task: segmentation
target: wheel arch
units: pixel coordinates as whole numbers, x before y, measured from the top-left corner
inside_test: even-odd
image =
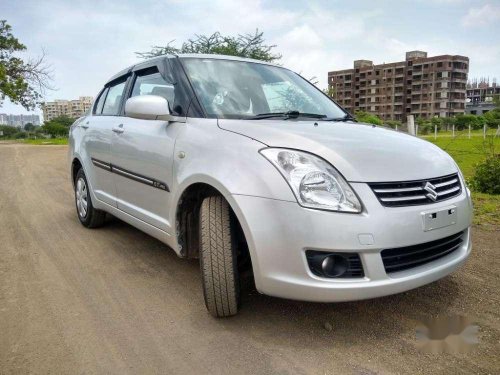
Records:
[[[198,258],[199,248],[199,209],[204,198],[213,195],[221,195],[228,203],[231,210],[237,226],[237,234],[243,236],[246,246],[246,250],[251,264],[253,264],[253,250],[251,235],[243,213],[227,188],[222,184],[207,175],[200,178],[192,178],[185,182],[179,189],[179,193],[175,203],[176,236],[178,247],[178,253],[181,257],[192,258]]]
[[[80,159],[76,156],[74,156],[71,163],[71,180],[74,188],[76,176],[78,172],[79,169],[83,168],[85,172],[85,170],[83,167],[83,164]]]

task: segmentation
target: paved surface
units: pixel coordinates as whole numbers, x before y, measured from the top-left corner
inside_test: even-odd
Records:
[[[66,163],[66,147],[0,144],[0,373],[87,373],[239,374],[280,373],[316,374],[333,373],[361,374],[384,373],[500,373],[500,235],[498,231],[474,229],[474,253],[467,265],[453,275],[436,283],[400,295],[356,303],[324,304],[301,303],[262,296],[254,292],[244,294],[241,314],[228,320],[215,320],[204,310],[198,262],[179,259],[166,246],[116,219],[112,220],[103,229],[89,230],[80,225],[76,216]],[[480,326],[480,344],[467,354],[423,354],[416,348],[415,331],[418,322],[430,316],[460,314],[473,318]],[[333,329],[324,329],[327,322]]]

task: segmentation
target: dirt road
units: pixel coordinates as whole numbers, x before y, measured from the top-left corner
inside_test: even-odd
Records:
[[[66,163],[66,147],[0,144],[0,374],[38,373],[199,374],[279,373],[308,374],[340,373],[355,374],[393,373],[500,373],[500,235],[498,231],[474,228],[474,252],[466,266],[446,279],[404,294],[355,303],[327,304],[300,303],[262,296],[254,292],[244,294],[242,312],[232,319],[216,320],[210,317],[204,307],[197,262],[181,260],[162,243],[115,219],[99,230],[88,230],[80,225],[76,216]],[[479,343],[469,354],[423,354],[416,348],[415,329],[420,321],[430,316],[458,314],[472,317],[480,326]],[[330,323],[333,329],[325,330],[325,323]]]

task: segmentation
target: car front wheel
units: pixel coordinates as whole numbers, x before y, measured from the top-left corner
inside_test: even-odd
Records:
[[[231,225],[231,213],[229,205],[222,196],[211,196],[203,200],[200,211],[200,265],[202,274],[203,290],[206,307],[214,317],[227,317],[237,314],[239,301],[239,282],[237,268],[237,262],[235,234]]]

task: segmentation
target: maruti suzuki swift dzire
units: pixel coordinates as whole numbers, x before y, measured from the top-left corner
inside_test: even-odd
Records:
[[[465,261],[471,250],[470,230],[472,211],[470,195],[459,168],[449,155],[429,142],[382,127],[359,123],[329,97],[299,75],[283,67],[255,60],[215,55],[166,55],[137,64],[118,73],[105,84],[88,114],[73,123],[70,133],[69,160],[78,218],[85,227],[94,228],[102,226],[107,212],[166,243],[182,258],[199,258],[206,307],[216,318],[235,315],[239,309],[241,273],[251,270],[257,291],[267,295],[292,299],[323,302],[358,300],[398,293],[435,281],[449,274]]]

